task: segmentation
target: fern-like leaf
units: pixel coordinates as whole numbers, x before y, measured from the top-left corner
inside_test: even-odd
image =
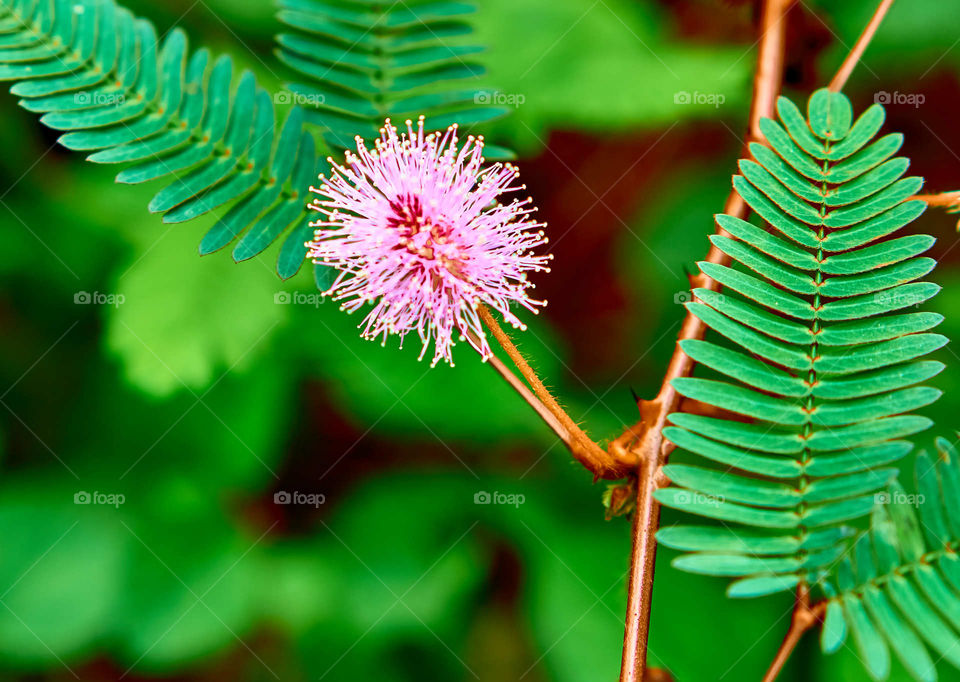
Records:
[[[279,0],[278,19],[296,31],[279,35],[277,55],[280,60],[310,80],[306,83],[287,84],[296,102],[307,108],[307,120],[320,125],[329,144],[342,148],[352,147],[354,135],[373,138],[386,117],[402,120],[425,114],[432,129],[455,123],[469,125],[490,120],[507,113],[503,107],[484,105],[484,94],[463,85],[483,74],[483,67],[472,59],[483,48],[467,43],[473,29],[466,19],[474,10],[473,5],[457,0],[424,0],[392,4],[360,0]],[[503,151],[488,146],[486,156]]]
[[[939,456],[935,462],[923,451],[916,458],[917,494],[907,495],[899,484],[894,484],[889,492],[878,496],[880,503],[874,511],[870,530],[858,538],[851,556],[846,556],[829,578],[829,594],[820,645],[827,654],[838,650],[851,632],[860,659],[874,679],[883,680],[890,674],[890,648],[916,680],[934,682],[937,678],[935,662],[942,659],[960,668],[960,524],[960,463],[956,449],[946,439],[938,438],[936,443]]]
[[[238,262],[259,254],[283,233],[290,233],[279,254],[278,273],[285,279],[296,273],[305,257],[304,241],[310,236],[306,191],[325,164],[318,161],[312,137],[302,130],[303,113],[294,107],[278,132],[272,97],[257,86],[252,73],[245,71],[235,78],[231,59],[226,55],[213,60],[205,48],[188,57],[186,34],[174,28],[160,44],[153,25],[108,0],[0,0],[0,81],[16,81],[11,90],[24,108],[42,115],[42,123],[64,133],[59,140],[66,148],[89,153],[89,161],[129,165],[117,175],[117,182],[135,184],[163,178],[170,181],[150,202],[149,210],[163,214],[164,222],[177,223],[215,211],[219,218],[200,243],[202,255],[220,249],[240,237],[232,254]]]
[[[937,314],[910,310],[938,292],[936,284],[915,281],[933,269],[934,260],[919,256],[935,242],[927,235],[892,236],[924,211],[924,202],[910,199],[922,185],[921,178],[904,177],[909,161],[893,157],[903,139],[896,133],[874,139],[884,120],[883,107],[874,104],[854,122],[847,97],[822,89],[810,97],[806,118],[789,99],[778,99],[779,122],[765,118],[760,126],[768,144],[750,144],[751,159],[741,161],[733,186],[766,227],[723,214],[716,218],[725,233],[710,239],[734,261],[731,267],[703,261],[701,271],[724,286],[723,294],[699,288],[687,309],[726,341],[686,340],[682,349],[700,365],[716,372],[721,378],[679,378],[672,383],[680,394],[734,415],[730,418],[676,413],[663,434],[677,446],[724,468],[669,463],[663,470],[674,485],[656,492],[661,504],[727,523],[723,526],[666,528],[657,535],[661,543],[689,552],[676,560],[677,567],[694,572],[741,578],[730,586],[730,596],[755,596],[792,588],[837,561],[853,532],[842,524],[871,513],[875,493],[895,478],[898,469],[887,467],[912,449],[906,438],[932,425],[926,417],[906,414],[936,401],[941,391],[917,385],[942,371],[942,363],[918,359],[946,343],[946,337],[928,331],[943,319]]]

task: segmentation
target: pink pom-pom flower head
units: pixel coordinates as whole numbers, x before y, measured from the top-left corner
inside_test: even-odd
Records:
[[[390,334],[402,337],[415,330],[422,343],[421,360],[432,342],[434,347],[433,365],[442,359],[452,365],[453,334],[463,335],[486,359],[492,355],[476,309],[482,304],[496,310],[514,327],[525,328],[510,306],[516,304],[534,312],[545,303],[528,297],[530,271],[548,271],[549,255],[537,255],[532,251],[546,243],[542,224],[531,219],[531,198],[504,200],[503,196],[526,188],[515,183],[519,171],[513,165],[498,163],[483,167],[483,139],[470,136],[460,147],[455,124],[442,133],[425,134],[422,116],[415,129],[409,120],[402,134],[387,120],[372,151],[357,137],[357,153],[347,152],[345,165],[335,164],[329,178],[322,177],[311,207],[324,216],[310,225],[316,229],[307,256],[316,263],[334,267],[340,272],[325,294],[342,301],[342,309],[352,313],[367,304],[374,305],[360,325],[363,338],[385,341]]]

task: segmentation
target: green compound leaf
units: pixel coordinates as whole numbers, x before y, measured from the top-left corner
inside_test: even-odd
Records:
[[[371,3],[367,0],[279,0],[278,20],[296,32],[277,35],[277,58],[308,81],[287,84],[290,100],[306,109],[307,121],[319,126],[328,145],[341,148],[354,147],[354,137],[374,138],[386,117],[393,117],[401,126],[405,119],[425,115],[430,129],[442,128],[454,123],[470,126],[506,115],[508,108],[490,105],[491,93],[469,88],[469,82],[485,72],[475,58],[484,48],[468,43],[473,30],[469,20],[475,6],[466,2],[424,1],[407,4]],[[488,148],[487,157],[496,151]]]
[[[941,391],[920,384],[943,370],[943,364],[922,358],[948,341],[932,331],[943,318],[915,309],[940,289],[933,283],[916,281],[930,273],[935,261],[922,255],[935,241],[926,235],[896,235],[923,211],[924,203],[910,199],[923,186],[921,178],[905,177],[909,162],[894,155],[903,141],[898,133],[876,138],[883,121],[883,108],[875,105],[855,120],[847,97],[823,89],[812,95],[805,112],[785,98],[778,101],[778,121],[764,119],[760,125],[768,144],[753,143],[732,184],[751,210],[765,222],[760,226],[727,214],[715,217],[723,232],[710,240],[731,264],[700,263],[701,272],[723,286],[720,292],[699,288],[687,309],[714,332],[704,340],[685,340],[681,348],[709,374],[673,380],[676,392],[711,409],[710,415],[674,413],[663,435],[675,445],[700,459],[701,464],[669,464],[662,470],[672,485],[655,493],[662,504],[726,524],[724,531],[682,526],[660,530],[659,540],[684,552],[674,565],[701,574],[737,576],[728,593],[737,597],[755,596],[814,583],[843,556],[853,534],[841,525],[866,517],[898,471],[890,467],[910,452],[912,445],[903,439],[931,426],[928,418],[910,413],[937,401]],[[894,592],[858,592],[855,599],[845,599],[851,591],[841,583],[840,602],[829,609],[824,648],[835,651],[851,631],[873,675],[881,677],[889,670],[889,652],[912,659],[910,670],[920,679],[929,679],[933,668],[920,641],[929,642],[947,660],[947,632],[924,609],[913,609],[910,621],[896,618],[897,609],[916,603],[920,593],[898,584]],[[942,544],[960,529],[960,511],[942,510],[938,502],[926,513],[908,545]],[[930,501],[960,494],[960,473],[922,475],[919,484]],[[899,564],[900,537],[895,535],[876,571]]]
[[[505,108],[484,106],[482,94],[461,85],[483,71],[474,58],[482,49],[462,42],[472,31],[466,20],[474,7],[460,2],[426,2],[386,7],[363,2],[319,3],[312,0],[283,1],[279,18],[299,32],[280,36],[278,55],[286,63],[314,81],[273,97],[258,87],[251,72],[236,73],[229,56],[212,57],[205,48],[190,54],[185,33],[175,28],[160,40],[151,24],[108,0],[0,0],[0,80],[14,81],[10,91],[48,127],[64,132],[59,141],[69,149],[86,152],[94,163],[125,164],[116,181],[133,185],[158,180],[165,182],[148,205],[168,223],[184,222],[214,211],[219,219],[201,241],[200,254],[208,254],[237,241],[232,254],[237,262],[256,256],[281,239],[276,271],[283,278],[294,276],[302,264],[310,234],[306,193],[312,181],[329,167],[317,157],[313,141],[302,129],[306,122],[320,123],[333,146],[353,146],[355,135],[373,136],[386,116],[404,117],[426,112],[433,128],[455,122],[470,125],[503,115]],[[283,124],[279,125],[273,104],[295,104]]]
[[[202,242],[201,253],[215,251],[247,232],[235,253],[237,260],[253,257],[287,232],[294,241],[282,249],[277,272],[286,279],[296,273],[305,256],[306,191],[325,164],[317,160],[312,140],[302,132],[303,114],[295,107],[278,134],[272,96],[257,87],[252,72],[235,73],[228,55],[213,60],[203,48],[190,56],[185,33],[175,28],[160,41],[152,25],[109,0],[0,0],[0,80],[15,81],[10,89],[25,109],[42,114],[41,121],[48,127],[65,132],[59,141],[69,149],[90,152],[88,159],[98,163],[131,164],[118,173],[117,182],[134,183],[162,180],[165,184],[149,204],[150,211],[163,214],[164,222],[183,222],[217,209],[224,215]],[[450,10],[446,3],[433,7],[434,13]]]
[[[853,554],[843,558],[827,577],[830,585],[836,584],[840,588],[827,590],[826,619],[820,645],[827,654],[842,647],[848,631],[853,634],[854,645],[861,660],[874,679],[885,680],[889,673],[891,650],[915,679],[925,682],[938,680],[935,663],[943,660],[960,669],[960,560],[956,557],[960,544],[960,529],[948,520],[957,513],[956,483],[960,478],[960,459],[954,445],[944,438],[936,438],[938,457],[932,458],[922,451],[914,461],[918,493],[909,495],[897,483],[877,496],[870,529],[858,538]]]

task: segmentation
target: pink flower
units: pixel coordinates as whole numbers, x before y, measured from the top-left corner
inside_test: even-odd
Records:
[[[369,303],[374,305],[360,325],[363,338],[385,340],[391,333],[402,337],[415,330],[423,344],[421,360],[432,341],[434,346],[433,366],[441,359],[452,365],[453,333],[458,331],[486,360],[491,354],[476,308],[482,304],[496,310],[516,328],[526,328],[511,310],[511,302],[535,312],[545,302],[531,299],[527,292],[533,286],[527,279],[528,271],[548,271],[548,255],[535,255],[532,250],[548,242],[539,224],[528,217],[535,211],[530,198],[502,203],[501,195],[526,189],[513,183],[519,172],[513,165],[497,163],[483,168],[483,139],[470,136],[459,149],[456,124],[442,133],[424,134],[424,120],[421,116],[416,130],[408,120],[406,133],[399,134],[388,118],[372,152],[357,136],[358,154],[346,153],[346,165],[334,164],[330,179],[324,177],[311,206],[324,216],[310,226],[317,228],[306,257],[341,271],[326,294],[344,302],[340,308],[352,313]]]

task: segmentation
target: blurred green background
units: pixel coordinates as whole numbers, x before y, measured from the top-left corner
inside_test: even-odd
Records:
[[[94,166],[54,145],[55,136],[6,95],[0,97],[0,279],[0,407],[0,678],[14,680],[308,680],[589,682],[616,679],[623,626],[629,523],[603,520],[602,491],[490,370],[460,347],[455,368],[417,363],[414,343],[404,351],[360,341],[355,323],[332,304],[277,294],[316,291],[307,271],[284,283],[272,273],[276,249],[239,266],[224,252],[200,259],[196,248],[208,225],[163,225],[144,208],[157,188],[113,185],[114,169]],[[749,1],[483,0],[476,18],[481,43],[488,45],[489,86],[522,101],[511,116],[491,126],[488,137],[518,150],[526,182],[549,225],[555,268],[536,282],[550,304],[518,342],[592,435],[610,439],[637,416],[630,392],[655,394],[684,310],[674,299],[706,245],[741,147],[754,58],[756,9]],[[897,2],[847,89],[860,110],[882,92],[923,95],[923,104],[888,106],[889,127],[908,134],[904,150],[933,192],[960,187],[959,0]],[[790,596],[745,602],[726,600],[723,581],[675,573],[667,549],[659,553],[650,654],[681,682],[759,680],[787,625]],[[126,4],[165,31],[178,24],[198,43],[229,52],[272,92],[292,76],[273,58],[274,10],[267,0],[169,0],[161,4],[136,0]],[[789,17],[786,92],[799,98],[826,82],[873,11],[873,2],[797,2]],[[916,228],[938,236],[936,280],[945,288],[932,307],[947,315],[945,334],[960,337],[960,256],[952,217],[929,211]],[[783,681],[867,679],[850,648],[825,660],[809,635],[782,674]],[[926,413],[951,430],[960,400],[960,362],[949,348],[939,355],[950,368],[935,381],[948,395]],[[474,504],[482,491],[524,496],[522,505]],[[318,504],[276,504],[278,493],[313,495]],[[943,665],[942,680],[960,679]]]

